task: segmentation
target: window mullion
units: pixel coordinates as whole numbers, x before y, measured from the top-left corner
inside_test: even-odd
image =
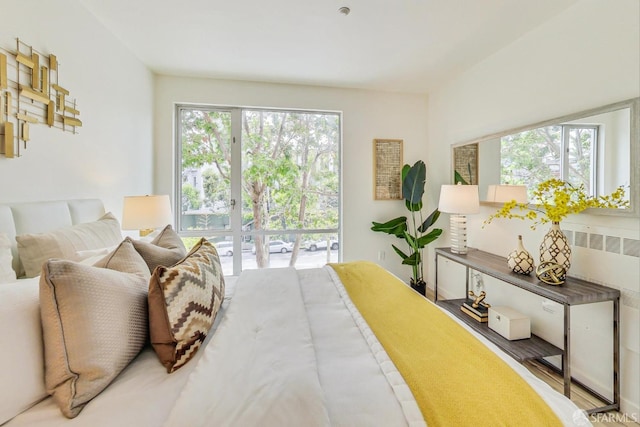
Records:
[[[560,179],[564,181],[568,181],[569,175],[569,150],[570,130],[567,125],[562,125],[561,154],[560,158],[561,164],[561,175]]]
[[[233,263],[233,275],[239,275],[242,269],[242,188],[241,184],[242,176],[242,143],[241,139],[242,121],[242,110],[238,108],[232,110],[231,115],[231,132],[232,136],[231,153],[231,198],[235,201],[231,214],[230,224],[233,231],[234,252]]]

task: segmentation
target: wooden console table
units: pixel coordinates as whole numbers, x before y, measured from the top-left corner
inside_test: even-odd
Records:
[[[436,304],[449,311],[469,325],[518,361],[543,358],[548,356],[562,355],[562,373],[564,381],[564,394],[569,398],[571,394],[570,349],[570,306],[609,301],[613,301],[613,400],[608,399],[586,386],[580,385],[608,404],[607,405],[589,410],[589,413],[620,410],[620,385],[619,378],[620,356],[619,348],[620,340],[620,313],[619,309],[620,291],[615,289],[579,279],[568,277],[563,285],[559,286],[548,285],[538,280],[535,275],[527,276],[514,273],[508,268],[506,258],[476,249],[469,248],[468,253],[464,255],[453,253],[450,248],[435,248],[436,261],[434,296]],[[493,331],[487,325],[476,321],[465,315],[459,308],[464,299],[438,301],[438,256],[449,259],[466,267],[466,289],[465,298],[469,290],[469,270],[472,269],[534,294],[559,303],[564,307],[564,349],[558,348],[534,335],[529,339],[514,341],[509,341]]]

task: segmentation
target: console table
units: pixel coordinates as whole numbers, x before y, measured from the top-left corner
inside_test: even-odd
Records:
[[[436,261],[434,296],[436,304],[449,311],[517,360],[522,361],[556,355],[562,356],[562,373],[564,381],[564,394],[569,398],[571,394],[570,349],[570,306],[609,301],[613,301],[613,397],[612,401],[582,384],[580,385],[608,404],[607,405],[589,410],[589,413],[620,410],[620,385],[619,378],[620,356],[619,350],[620,336],[620,313],[619,309],[620,291],[615,289],[579,279],[568,277],[562,286],[548,285],[538,280],[534,275],[530,276],[515,274],[508,267],[506,258],[477,249],[469,248],[467,254],[457,254],[452,252],[450,248],[436,248],[435,253]],[[533,334],[530,339],[510,341],[489,329],[487,324],[478,322],[461,312],[460,306],[465,299],[443,300],[438,301],[438,258],[441,256],[458,263],[466,267],[466,296],[469,290],[469,270],[472,269],[532,293],[561,304],[564,308],[564,348],[560,349]]]

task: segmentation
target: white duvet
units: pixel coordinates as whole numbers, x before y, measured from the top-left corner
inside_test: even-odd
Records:
[[[326,270],[308,271],[285,268],[266,271],[247,271],[240,276],[234,297],[223,323],[210,342],[166,422],[166,427],[231,426],[403,426],[409,424],[388,380],[341,299]]]
[[[412,395],[399,373],[347,296],[343,287],[331,267],[308,270],[296,270],[292,268],[244,271],[238,279],[231,303],[226,300],[206,344],[186,366],[168,375],[151,349],[147,349],[104,391],[86,406],[77,418],[70,420],[63,417],[51,399],[47,399],[9,422],[7,426],[134,426],[138,427],[255,426],[412,426],[425,425],[422,416]],[[566,425],[572,425],[577,407],[488,342],[490,348],[504,359],[538,391]]]

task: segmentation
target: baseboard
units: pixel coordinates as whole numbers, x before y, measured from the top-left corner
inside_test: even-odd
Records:
[[[637,402],[633,402],[627,399],[621,397],[621,408],[620,412],[624,415],[629,418],[629,420],[640,424],[640,406]]]
[[[445,290],[441,288],[439,288],[438,291],[438,299],[455,299],[460,297],[454,294],[450,293],[449,293]]]

